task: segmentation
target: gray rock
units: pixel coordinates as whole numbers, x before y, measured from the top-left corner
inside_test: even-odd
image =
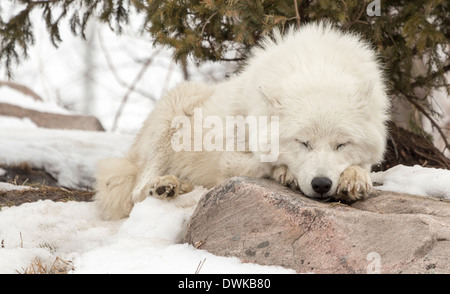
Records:
[[[446,200],[388,192],[375,191],[369,198],[347,205],[334,202],[320,202],[303,196],[270,180],[235,177],[212,189],[203,196],[189,222],[185,240],[196,247],[221,256],[235,256],[244,261],[265,265],[277,265],[293,269],[300,273],[308,272],[323,273],[450,273],[450,202]]]

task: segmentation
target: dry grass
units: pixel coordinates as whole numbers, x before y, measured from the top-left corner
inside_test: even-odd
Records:
[[[22,272],[16,271],[20,274],[66,274],[70,271],[74,269],[72,262],[64,260],[60,257],[56,257],[55,261],[50,265],[45,265],[40,258],[36,257],[27,268],[25,268]]]
[[[206,258],[201,261],[199,263],[195,272],[195,274],[199,274],[206,260]]]
[[[34,202],[40,200],[48,200],[65,202],[70,201],[92,201],[93,196],[95,193],[91,191],[67,190],[69,189],[47,186],[43,186],[35,187],[35,189],[16,190],[6,191],[0,191],[0,206],[16,206],[20,205],[24,203]]]

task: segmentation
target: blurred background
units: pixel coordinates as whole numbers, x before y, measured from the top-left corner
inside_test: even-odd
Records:
[[[414,158],[414,149],[431,149],[421,143],[405,141],[416,135],[435,146],[438,150],[422,158],[417,163],[425,165],[437,160],[436,166],[449,167],[447,161],[434,153],[449,156],[450,112],[449,88],[450,52],[450,9],[448,1],[359,1],[349,0],[333,1],[283,0],[261,1],[182,1],[104,0],[76,1],[72,0],[36,1],[0,1],[0,102],[41,111],[95,116],[106,131],[132,134],[136,133],[156,102],[169,89],[184,80],[195,80],[210,83],[220,82],[237,71],[244,63],[252,47],[276,26],[283,31],[292,26],[298,27],[307,22],[327,19],[343,29],[359,33],[373,45],[385,67],[388,90],[393,102],[390,151],[399,163],[407,163],[400,151],[402,144],[411,146],[405,152]],[[405,133],[397,135],[397,126],[412,133]],[[9,111],[4,104],[2,115]]]
[[[139,15],[132,15],[129,26],[124,27],[123,32],[119,35],[112,31],[108,25],[95,20],[90,21],[86,28],[86,40],[72,34],[68,23],[60,24],[60,33],[62,41],[56,48],[52,43],[45,24],[39,11],[33,11],[29,17],[33,25],[34,45],[29,48],[27,57],[21,57],[20,64],[13,66],[13,76],[10,80],[4,74],[0,78],[4,85],[0,87],[0,102],[10,103],[47,112],[65,113],[64,109],[72,113],[96,116],[107,131],[135,133],[151,111],[154,103],[169,89],[184,80],[197,80],[212,82],[223,80],[227,72],[233,70],[231,65],[208,62],[199,66],[190,63],[186,72],[172,59],[173,51],[160,45],[154,46],[149,38],[139,33],[135,25],[141,22]],[[2,14],[7,20],[24,7],[19,3],[11,1],[3,1],[0,5]],[[8,86],[8,84],[15,84],[29,88],[25,92],[20,88]],[[40,99],[32,98],[27,91],[33,91]]]

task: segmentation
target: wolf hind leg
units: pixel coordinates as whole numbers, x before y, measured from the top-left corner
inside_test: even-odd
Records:
[[[132,209],[134,204],[131,198],[131,192],[133,188],[138,170],[136,166],[126,158],[111,158],[99,161],[96,177],[96,193],[95,198],[104,219],[115,220],[128,216]]]
[[[174,198],[182,194],[188,193],[194,189],[193,185],[189,183],[182,181],[176,177],[172,175],[161,176],[157,177],[151,182],[150,187],[149,195],[161,199],[167,199]]]

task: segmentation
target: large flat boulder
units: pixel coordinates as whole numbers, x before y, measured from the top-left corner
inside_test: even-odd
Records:
[[[320,202],[303,196],[270,180],[235,177],[208,191],[201,199],[189,222],[185,240],[196,247],[220,256],[235,256],[246,262],[252,262],[264,265],[278,265],[294,269],[298,272],[331,273],[450,273],[450,201],[418,196],[387,192],[376,191],[367,199],[349,205],[333,202]]]

